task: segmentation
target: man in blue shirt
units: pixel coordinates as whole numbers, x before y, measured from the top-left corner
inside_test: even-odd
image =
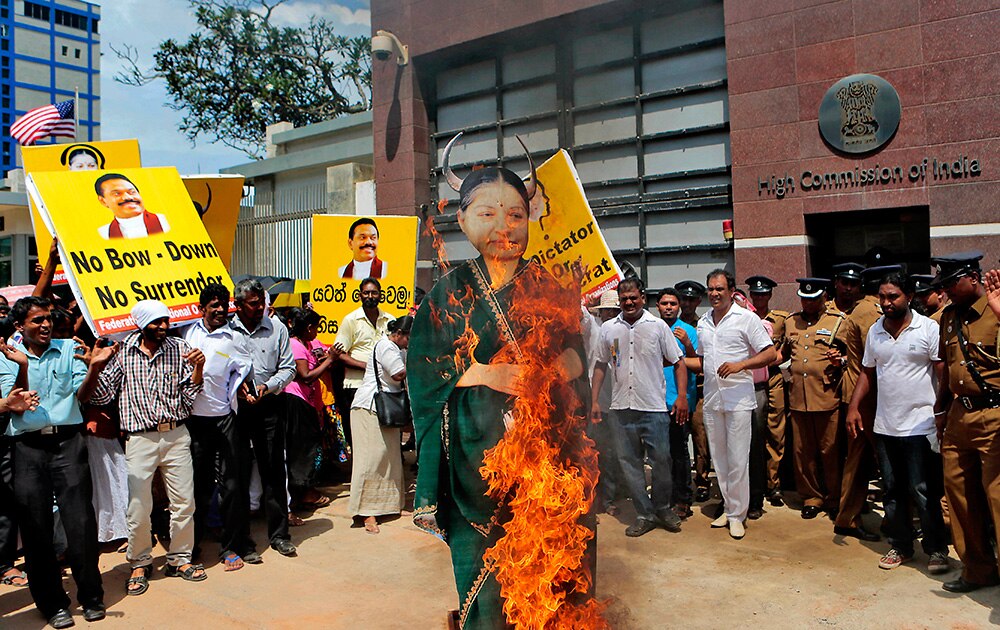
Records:
[[[88,622],[103,619],[105,615],[102,580],[98,565],[99,552],[96,520],[92,502],[92,482],[83,430],[84,424],[80,406],[98,376],[77,353],[77,342],[65,339],[52,339],[51,303],[44,298],[28,297],[17,301],[10,314],[23,337],[14,347],[24,354],[28,386],[37,391],[39,401],[36,407],[13,413],[6,433],[14,438],[14,492],[18,504],[27,568],[31,577],[29,587],[36,606],[54,629],[75,625],[69,611],[70,600],[62,586],[62,575],[53,544],[53,521],[52,498],[56,499],[68,544],[66,556],[77,584],[78,598]],[[14,388],[18,365],[8,360],[0,363],[0,386],[6,395]],[[99,357],[108,353],[108,349],[98,348],[94,356]]]
[[[673,419],[670,425],[670,443],[672,462],[674,512],[684,520],[694,514],[690,508],[693,499],[691,465],[688,444],[690,433],[690,423],[680,423]],[[676,289],[668,287],[660,291],[657,297],[657,308],[661,317],[670,327],[676,338],[682,354],[688,357],[695,357],[698,344],[696,329],[679,319],[680,311],[680,296]],[[666,383],[666,402],[668,409],[672,409],[678,394],[672,365],[664,368]],[[689,377],[687,389],[688,404],[690,409],[694,409],[697,398],[697,380]]]

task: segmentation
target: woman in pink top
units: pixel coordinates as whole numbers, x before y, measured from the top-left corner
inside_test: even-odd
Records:
[[[284,390],[288,395],[288,414],[286,432],[288,483],[293,505],[306,508],[318,508],[330,503],[330,499],[312,487],[321,463],[321,423],[323,404],[318,380],[332,363],[332,356],[328,353],[320,360],[309,349],[316,338],[321,317],[314,311],[295,308],[290,311],[288,321],[291,347],[296,366],[296,377]],[[299,518],[290,516],[290,523],[298,524]]]

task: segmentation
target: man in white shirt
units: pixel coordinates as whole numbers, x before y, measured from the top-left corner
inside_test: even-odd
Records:
[[[876,408],[874,427],[876,450],[883,478],[885,518],[883,530],[887,532],[891,548],[879,561],[880,568],[892,569],[911,559],[914,553],[914,533],[911,520],[911,507],[915,508],[921,522],[922,546],[929,558],[928,573],[937,574],[948,572],[948,538],[942,515],[943,477],[942,462],[936,432],[934,406],[936,396],[934,382],[945,380],[945,367],[940,355],[940,331],[938,323],[911,310],[910,305],[913,298],[913,280],[899,273],[884,276],[879,286],[879,299],[884,314],[868,331],[861,372],[846,415],[847,430],[854,437],[864,430],[860,410],[873,385],[877,385]]]
[[[367,364],[371,359],[376,342],[387,334],[387,324],[395,318],[378,307],[381,301],[381,284],[376,278],[365,278],[360,285],[360,293],[361,307],[345,316],[339,327],[333,348],[335,354],[345,366],[343,395],[339,396],[337,402],[342,417],[349,417],[355,395],[364,380],[364,375]],[[346,441],[351,442],[350,422],[344,425]]]
[[[609,417],[616,440],[623,481],[630,495],[637,514],[636,522],[625,530],[628,537],[639,537],[661,525],[669,531],[680,532],[681,520],[671,508],[672,494],[672,466],[669,437],[670,416],[666,406],[666,385],[663,367],[674,365],[678,391],[686,391],[688,375],[675,337],[664,321],[645,310],[644,286],[639,278],[625,278],[617,287],[621,313],[602,324],[592,382],[592,416],[594,422],[601,422],[599,395],[608,370],[612,371],[614,378]],[[685,396],[678,396],[672,413],[679,423],[687,422],[688,404]],[[652,497],[646,491],[644,454],[652,466]]]
[[[190,417],[186,424],[190,433],[195,495],[195,547],[196,551],[206,531],[206,521],[216,483],[216,463],[218,458],[219,487],[219,508],[223,523],[220,553],[226,571],[239,570],[244,562],[259,563],[259,555],[254,551],[249,532],[249,484],[251,457],[249,431],[236,420],[237,393],[252,370],[251,352],[247,340],[228,325],[229,290],[221,284],[211,282],[202,290],[199,301],[202,318],[184,329],[184,340],[204,354],[203,387],[195,399]]]
[[[379,234],[377,226],[373,218],[363,217],[353,222],[349,230],[348,247],[352,250],[353,256],[352,261],[338,269],[338,276],[342,278],[361,279],[370,277],[378,279],[386,278],[388,266],[386,262],[378,258],[377,253]]]
[[[774,363],[776,353],[770,336],[756,314],[732,302],[736,286],[734,275],[720,268],[709,273],[707,280],[708,296],[712,309],[699,319],[697,329],[699,344],[697,349],[698,357],[686,360],[689,368],[704,372],[704,420],[712,459],[726,511],[710,524],[718,529],[728,524],[730,535],[739,540],[745,535],[744,523],[749,507],[749,459],[752,413],[757,404],[751,370]]]

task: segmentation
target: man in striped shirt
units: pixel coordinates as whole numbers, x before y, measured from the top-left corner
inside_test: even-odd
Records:
[[[126,462],[128,469],[129,500],[128,515],[128,557],[133,569],[126,588],[129,595],[140,595],[148,589],[148,580],[152,567],[151,526],[152,484],[154,472],[160,468],[171,504],[171,536],[165,571],[166,577],[180,577],[189,581],[200,581],[207,578],[204,568],[191,562],[194,534],[194,493],[190,435],[183,423],[190,415],[195,398],[202,389],[204,354],[183,340],[166,336],[169,325],[169,310],[162,302],[146,300],[136,304],[131,313],[139,330],[115,345],[117,349],[101,371],[99,381],[90,402],[99,405],[109,404],[118,396],[121,427],[126,433]]]

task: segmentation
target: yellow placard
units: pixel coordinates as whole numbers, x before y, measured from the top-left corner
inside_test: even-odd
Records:
[[[230,268],[232,254],[243,189],[244,179],[242,175],[186,175],[181,177],[196,209],[226,268]]]
[[[198,319],[197,303],[201,291],[210,281],[232,286],[228,273],[195,210],[183,182],[175,168],[146,168],[108,171],[58,172],[36,172],[26,179],[29,194],[39,208],[40,217],[59,238],[59,251],[69,283],[88,323],[98,336],[117,336],[136,330],[129,312],[139,300],[158,299],[170,307],[172,327]]]
[[[315,310],[323,317],[318,338],[324,343],[332,344],[343,317],[360,307],[359,284],[367,276],[378,277],[382,290],[382,302],[378,308],[397,317],[405,315],[412,305],[415,280],[417,239],[420,220],[416,217],[382,216],[361,217],[353,215],[317,215],[312,217],[312,271],[310,296]],[[370,238],[377,230],[377,241],[372,252]],[[354,237],[349,236],[354,225]],[[373,252],[376,260],[371,259]]]
[[[123,140],[21,147],[22,161],[26,175],[46,171],[92,170],[107,169],[140,168],[141,162],[138,139]],[[33,201],[29,199],[29,208],[35,235],[38,261],[43,267],[48,259],[52,235],[40,217]],[[67,283],[61,265],[58,269],[52,284],[59,285]]]
[[[537,168],[538,189],[531,203],[531,218],[539,223],[529,228],[529,241],[525,257],[532,259],[544,266],[557,278],[570,278],[572,264],[579,259],[586,272],[581,289],[584,300],[617,286],[622,274],[599,228],[588,202],[574,165],[566,151],[561,150]]]

